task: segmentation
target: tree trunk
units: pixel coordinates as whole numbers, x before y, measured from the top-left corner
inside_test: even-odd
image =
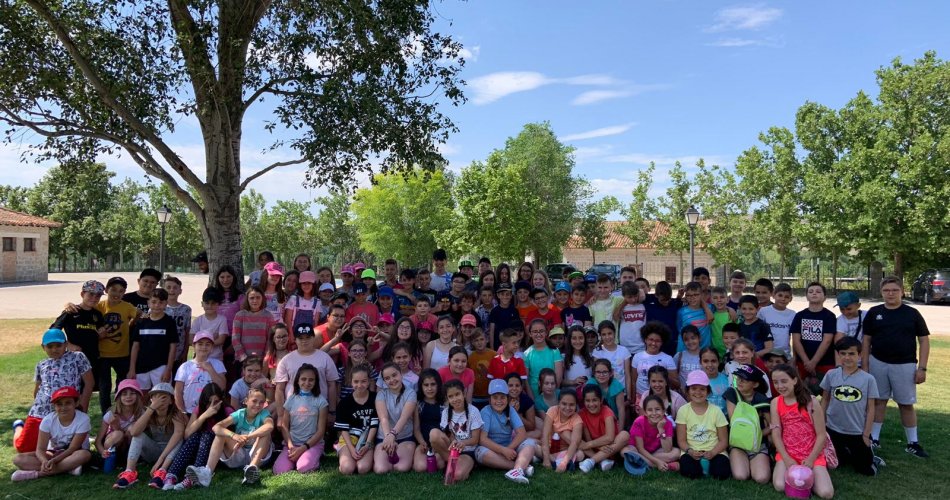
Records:
[[[592,247],[592,266],[596,264],[596,252]]]
[[[234,277],[239,283],[244,283],[243,264],[241,245],[240,220],[238,216],[240,196],[223,197],[224,203],[219,204],[215,202],[213,198],[203,196],[204,204],[204,220],[199,217],[201,233],[207,249],[209,262],[209,284],[214,278],[219,268],[224,265],[229,265],[233,267],[238,275]]]
[[[893,258],[894,256],[894,267],[893,274],[899,278],[903,279],[904,270],[903,255],[901,252],[895,252]]]
[[[836,296],[838,293],[838,255],[836,251],[832,253],[832,285]]]

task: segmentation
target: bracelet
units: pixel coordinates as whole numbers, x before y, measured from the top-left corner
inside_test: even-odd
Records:
[[[306,442],[302,444],[304,445],[302,446],[306,446],[307,450],[308,450],[312,447],[309,445],[310,444]]]
[[[917,370],[925,372],[927,371],[927,368],[925,367],[918,367]]]
[[[396,431],[393,429],[391,429],[388,433],[388,435],[392,435],[394,438],[397,434]]]

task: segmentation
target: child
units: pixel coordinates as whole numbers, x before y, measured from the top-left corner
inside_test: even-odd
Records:
[[[725,372],[729,379],[730,386],[735,383],[735,374],[741,365],[751,365],[761,372],[764,381],[768,377],[763,368],[764,364],[755,355],[754,346],[751,341],[744,339],[737,339],[733,345],[732,354],[732,358],[725,366]],[[769,384],[761,384],[758,389],[771,399],[772,393]]]
[[[688,402],[678,392],[671,389],[669,373],[663,366],[653,366],[648,370],[647,375],[649,386],[648,391],[639,394],[637,401],[642,401],[647,396],[652,395],[656,395],[663,401],[665,410],[670,417],[675,417],[678,413],[680,408],[684,406]],[[642,409],[642,404],[637,404],[637,410]]]
[[[547,342],[548,332],[544,319],[535,319],[527,327],[533,343],[525,352],[523,358],[528,374],[528,393],[533,396],[534,392],[539,386],[539,377],[542,370],[549,367],[554,373],[555,388],[559,386],[563,373],[563,356],[559,351],[550,347]]]
[[[517,410],[510,406],[509,386],[501,379],[495,379],[489,384],[490,404],[481,410],[481,417],[483,424],[479,445],[475,450],[475,457],[478,464],[495,469],[508,469],[504,478],[520,484],[528,484],[530,475],[533,475],[533,468],[530,464],[535,454],[536,444],[534,440],[527,437],[525,426]]]
[[[736,341],[740,338],[739,333],[740,329],[738,323],[730,322],[723,326],[723,344],[726,348],[726,352],[723,356],[723,361],[727,364],[732,358],[732,350]]]
[[[755,283],[753,287],[753,292],[757,302],[756,307],[759,309],[772,305],[771,298],[774,291],[774,286],[772,281],[767,278],[760,278]]]
[[[225,374],[226,370],[222,362],[209,357],[213,347],[213,337],[211,333],[204,331],[198,331],[194,337],[195,357],[181,365],[177,371],[175,378],[175,402],[179,409],[189,416],[193,413],[198,405],[200,396],[205,386],[210,383],[217,385],[223,390],[226,386]]]
[[[624,398],[625,394],[623,385],[615,379],[611,363],[607,359],[595,359],[593,370],[593,379],[588,382],[587,385],[596,385],[601,388],[601,393],[611,411],[614,413],[617,419],[618,425],[625,426],[627,415],[626,405],[624,403]]]
[[[567,282],[563,281],[558,283],[554,290],[553,294],[554,298],[552,302],[552,309],[556,309],[562,317],[562,323],[569,327],[570,324],[563,323],[563,311],[567,308],[571,306],[571,301],[572,286]]]
[[[177,327],[178,338],[176,349],[175,368],[181,366],[188,358],[188,352],[190,347],[189,340],[192,329],[192,309],[189,305],[180,303],[178,300],[182,292],[182,286],[180,278],[169,276],[165,280],[163,287],[168,293],[168,302],[165,310],[166,314],[174,319]]]
[[[495,351],[500,345],[500,334],[504,331],[510,328],[512,324],[516,319],[520,320],[518,310],[513,303],[512,284],[504,282],[499,284],[496,293],[498,304],[489,315],[489,334],[490,348]]]
[[[548,333],[548,343],[551,348],[558,351],[563,353],[563,347],[565,343],[565,332],[561,325],[557,325],[550,329]]]
[[[601,342],[601,346],[592,352],[594,359],[606,359],[610,361],[614,378],[621,384],[627,394],[635,394],[634,389],[632,371],[631,353],[624,347],[616,344],[616,331],[613,323],[609,321],[603,321],[598,324],[598,329]]]
[[[271,382],[267,378],[263,376],[263,363],[260,357],[247,357],[242,364],[242,377],[233,384],[229,392],[230,398],[230,408],[235,409],[243,408],[243,403],[247,398],[250,388],[262,389]]]
[[[478,326],[478,318],[473,314],[466,314],[462,315],[459,321],[459,338],[458,343],[468,351],[471,351],[471,336],[473,332]]]
[[[585,335],[585,339],[587,344],[588,350],[592,353],[598,348],[599,344],[599,336],[597,330],[594,326],[585,326],[584,329]]]
[[[361,339],[355,339],[351,341],[347,350],[349,357],[348,361],[343,365],[338,367],[338,372],[340,383],[340,400],[352,394],[355,389],[353,385],[352,378],[355,373],[357,368],[364,366],[369,373],[370,379],[368,391],[375,393],[376,385],[376,381],[379,375],[377,371],[367,362],[367,353],[368,349],[365,341]]]
[[[578,286],[570,289],[570,302],[566,307],[561,310],[561,318],[564,325],[568,327],[578,324],[585,326],[593,326],[593,320],[589,308],[584,304],[587,294],[587,287],[583,283]]]
[[[619,344],[625,347],[633,355],[643,351],[645,347],[640,332],[646,320],[645,308],[641,299],[643,293],[636,283],[628,281],[622,285],[623,302],[617,306],[613,317],[615,324],[619,325]]]
[[[131,332],[132,343],[129,372],[127,378],[136,378],[143,390],[151,389],[155,384],[171,382],[174,372],[174,367],[178,338],[177,326],[174,319],[165,314],[168,295],[164,289],[155,288],[149,301],[149,311],[147,316],[136,321]]]
[[[674,433],[674,427],[672,422],[667,416],[661,399],[653,394],[644,398],[642,408],[642,415],[637,417],[630,429],[628,445],[623,448],[622,452],[625,462],[631,461],[628,454],[640,457],[650,466],[662,471],[678,471],[681,451],[673,445]]]
[[[409,317],[417,328],[419,327],[420,323],[426,321],[434,323],[435,318],[434,315],[430,314],[431,309],[431,305],[428,300],[421,300],[416,302],[414,313]],[[348,311],[348,317],[349,315],[349,309]]]
[[[317,296],[315,283],[317,279],[316,274],[311,271],[302,271],[300,275],[297,294],[287,298],[286,304],[284,308],[283,323],[294,329],[301,324],[317,325],[322,321],[320,301]],[[366,295],[364,285],[363,290],[362,302],[360,302],[360,295],[358,292],[356,303],[360,304],[359,308],[364,307]],[[373,314],[371,324],[375,324],[378,314]],[[367,307],[376,313],[376,307]]]
[[[445,404],[445,396],[442,380],[437,371],[430,369],[426,369],[421,373],[417,393],[418,407],[413,416],[414,437],[417,444],[413,458],[413,469],[417,472],[427,472],[427,455],[434,455],[440,468],[444,466],[444,462],[440,456],[435,456],[430,441],[430,434],[434,429],[438,429]]]
[[[334,426],[340,435],[336,448],[339,459],[339,470],[342,475],[365,474],[373,469],[373,445],[375,441],[379,422],[375,406],[375,393],[370,391],[370,383],[373,378],[368,365],[362,364],[351,368],[349,383],[352,387],[352,392],[342,397],[337,408],[337,416]]]
[[[601,331],[600,325],[605,321],[610,321],[616,334],[616,325],[614,322],[614,313],[619,305],[624,303],[624,298],[620,296],[615,296],[611,295],[612,285],[610,277],[602,273],[597,276],[594,287],[595,293],[594,300],[588,304],[589,309],[593,319],[592,323],[598,325],[598,330]]]
[[[790,285],[786,283],[779,283],[775,288],[772,304],[759,309],[758,316],[769,325],[773,338],[773,347],[784,350],[787,356],[791,354],[790,337],[789,330],[797,312],[787,308],[792,299],[792,291]]]
[[[591,379],[594,359],[587,346],[583,325],[575,324],[569,328],[570,335],[569,342],[565,344],[564,352],[565,374],[561,384],[562,388],[573,390],[582,387]]]
[[[17,469],[11,476],[12,481],[25,481],[65,473],[69,473],[77,476],[81,474],[82,466],[92,458],[89,449],[88,434],[91,428],[90,418],[83,412],[76,409],[81,396],[76,389],[70,386],[65,386],[56,390],[50,398],[55,411],[44,416],[38,427],[38,438],[35,452],[20,452],[13,457],[13,462]]]
[[[301,473],[306,473],[318,469],[324,448],[324,437],[328,416],[328,402],[320,392],[319,375],[316,368],[312,365],[305,363],[297,370],[294,381],[294,392],[284,403],[280,418],[279,428],[284,439],[285,446],[278,456],[273,467],[274,474],[279,475],[295,470]]]
[[[729,284],[730,288],[730,294],[728,298],[727,306],[737,311],[738,311],[739,301],[744,293],[747,281],[746,275],[741,271],[735,271],[730,276]]]
[[[393,348],[393,355],[391,362],[396,365],[399,370],[402,377],[402,383],[406,386],[408,390],[413,391],[417,388],[419,377],[415,372],[410,369],[410,363],[411,357],[409,344],[402,342],[398,342]],[[380,376],[375,383],[379,387],[385,386],[381,371]]]
[[[515,307],[518,312],[519,316],[523,322],[527,322],[528,314],[537,308],[531,298],[532,287],[529,281],[524,281],[518,280],[515,285]]]
[[[276,374],[276,370],[280,360],[295,349],[295,344],[291,341],[290,333],[286,325],[282,323],[277,323],[273,325],[268,333],[269,338],[268,345],[263,360],[264,366],[267,371],[267,377],[273,379]]]
[[[457,345],[454,338],[457,332],[450,316],[440,316],[436,325],[438,337],[427,344],[424,354],[423,367],[437,370],[447,365],[449,361],[449,353],[451,349]]]
[[[578,468],[585,474],[590,472],[598,463],[602,471],[608,471],[613,467],[614,463],[613,457],[617,455],[629,438],[627,431],[619,430],[619,425],[615,415],[609,407],[604,406],[603,393],[598,385],[588,385],[583,388],[583,396],[584,408],[580,412],[580,416],[583,422],[583,437],[578,449],[587,457],[578,464]]]
[[[130,426],[142,415],[144,408],[144,394],[135,379],[124,379],[117,387],[115,398],[115,404],[103,415],[101,431],[96,436],[95,445],[102,458],[105,459],[117,453],[117,457],[126,457],[131,440]]]
[[[385,385],[377,394],[375,403],[379,421],[381,438],[377,435],[373,467],[376,474],[384,474],[392,471],[407,472],[411,469],[415,447],[413,429],[413,416],[416,410],[417,402],[416,393],[405,386],[399,367],[391,362],[384,364],[381,372]]]
[[[380,353],[383,362],[392,360],[394,348],[398,343],[404,343],[408,345],[410,353],[410,370],[417,373],[421,370],[424,356],[424,349],[419,345],[416,334],[416,330],[410,318],[404,317],[396,321],[395,329],[395,337],[380,342],[383,346],[381,351],[377,351],[372,354]],[[371,355],[369,359],[372,361],[378,356]]]
[[[267,346],[269,328],[276,323],[272,314],[265,309],[265,299],[263,290],[258,287],[253,287],[246,293],[244,305],[235,317],[233,325],[232,338],[236,361],[243,362],[248,356],[263,356]]]
[[[548,468],[553,468],[555,472],[562,473],[573,469],[576,462],[584,459],[584,454],[579,449],[580,444],[583,437],[583,421],[577,413],[578,400],[575,391],[564,391],[560,394],[557,406],[550,407],[545,415],[541,448],[543,465]]]
[[[138,318],[143,317],[148,314],[150,308],[149,301],[156,287],[162,278],[162,273],[154,268],[144,268],[137,281],[138,289],[132,292],[129,292],[122,296],[122,300],[129,303],[137,308],[139,312]]]
[[[799,370],[799,374],[813,393],[818,393],[820,379],[826,372],[834,367],[834,355],[831,346],[836,333],[837,323],[835,315],[824,307],[826,293],[824,285],[813,281],[806,289],[806,297],[808,301],[808,308],[796,313],[790,328],[796,363]]]
[[[489,365],[488,378],[493,379],[503,379],[507,380],[509,374],[513,373],[517,373],[523,381],[527,379],[527,371],[523,359],[517,356],[519,349],[519,343],[520,335],[515,329],[507,329],[501,332],[500,339],[500,353],[493,357]]]
[[[113,384],[112,380],[114,376],[117,383],[125,378],[128,372],[130,347],[130,329],[132,322],[138,315],[138,310],[132,305],[121,299],[127,288],[127,282],[121,277],[112,277],[106,283],[106,300],[99,302],[96,306],[97,310],[102,314],[107,328],[103,335],[98,339],[99,356],[97,383],[101,410],[106,410],[111,403]]]
[[[756,422],[744,422],[745,424],[758,425],[761,430],[759,448],[749,450],[733,446],[729,452],[732,474],[734,478],[741,481],[751,478],[759,484],[767,484],[770,478],[770,462],[768,454],[768,446],[766,438],[771,432],[769,413],[769,398],[765,396],[761,388],[765,383],[762,372],[752,365],[743,364],[735,371],[736,379],[736,385],[727,389],[723,396],[727,403],[727,414],[732,427],[732,433],[742,428],[737,422],[735,412],[740,399],[755,408],[759,416]]]
[[[824,413],[801,379],[796,369],[788,365],[779,365],[772,371],[772,378],[779,393],[771,402],[772,439],[776,450],[775,465],[772,477],[773,485],[777,491],[785,491],[785,472],[793,465],[801,465],[812,469],[814,480],[813,492],[821,498],[833,498],[834,488],[828,471],[824,450],[827,437]]]
[[[438,372],[443,382],[446,383],[452,380],[459,380],[464,388],[465,396],[465,400],[469,401],[473,393],[475,377],[474,371],[468,367],[468,356],[466,350],[461,346],[456,346],[451,349],[449,356],[449,364],[439,369]]]
[[[510,373],[503,379],[507,382],[510,405],[517,411],[523,422],[528,436],[533,439],[540,439],[542,434],[543,420],[538,415],[532,399],[525,394],[523,387],[525,378],[516,373]]]
[[[554,309],[550,304],[549,299],[549,293],[547,289],[542,287],[538,287],[531,290],[531,295],[535,308],[525,315],[525,322],[530,323],[538,319],[542,320],[546,328],[549,330],[562,323],[559,310]]]
[[[197,409],[191,416],[184,432],[184,441],[167,469],[164,490],[173,489],[179,491],[191,488],[196,485],[207,487],[210,483],[210,474],[203,476],[197,475],[198,470],[206,465],[215,436],[213,426],[227,417],[226,406],[226,393],[215,384],[207,384],[202,391],[198,403]],[[178,482],[178,478],[185,478]]]
[[[691,480],[703,477],[705,468],[703,460],[708,461],[709,475],[720,480],[728,479],[731,475],[729,460],[725,453],[728,443],[728,422],[717,406],[709,404],[707,399],[709,391],[709,381],[704,372],[697,370],[689,374],[686,385],[690,401],[688,405],[684,405],[676,414],[676,430],[678,446],[684,451],[680,459],[680,473]]]
[[[682,305],[682,301],[678,298],[673,298],[671,285],[665,281],[656,282],[653,298],[645,301],[644,305],[646,309],[646,317],[647,321],[658,321],[666,325],[670,332],[675,331],[676,325],[677,314]],[[675,354],[678,340],[675,336],[671,335],[660,349],[665,353],[671,356]],[[715,329],[712,335],[715,343]]]
[[[847,291],[839,294],[837,298],[837,306],[841,312],[837,319],[837,331],[834,339],[836,343],[846,336],[856,338],[860,343],[863,338],[862,326],[866,315],[865,312],[860,310],[861,304],[857,294],[853,292]]]
[[[162,489],[166,478],[165,460],[174,457],[181,443],[186,420],[174,402],[174,390],[170,384],[162,382],[155,385],[149,393],[149,403],[145,408],[143,415],[134,422],[129,431],[132,436],[125,470],[119,476],[112,488],[117,489],[125,489],[135,484],[138,477],[136,467],[139,459],[155,463],[150,471],[151,477],[148,485],[153,488]],[[156,289],[155,293],[164,290]]]
[[[711,347],[700,350],[700,361],[703,371],[710,380],[710,393],[707,399],[713,404],[720,407],[724,414],[727,412],[727,406],[723,395],[729,386],[729,380],[727,376],[720,371],[721,361],[718,350]]]
[[[479,304],[474,311],[479,320],[479,324],[483,326],[487,330],[489,323],[490,315],[496,304],[493,285],[486,285],[482,280],[478,296]],[[494,275],[492,270],[491,274],[487,274],[481,279],[489,278],[493,279]]]
[[[46,416],[54,413],[55,409],[52,403],[52,395],[62,387],[83,387],[77,405],[80,410],[87,407],[94,387],[94,378],[91,365],[83,353],[66,349],[66,334],[60,329],[49,329],[43,334],[41,342],[47,358],[37,363],[34,372],[34,400],[25,423],[19,420],[14,423],[14,448],[20,454],[32,454],[37,448],[37,442],[40,431],[40,425]]]
[[[639,331],[646,349],[633,356],[631,374],[635,389],[638,394],[646,391],[649,385],[647,377],[648,370],[655,365],[664,366],[671,374],[674,379],[678,378],[676,364],[673,357],[661,351],[661,347],[665,344],[671,333],[663,323],[656,321],[650,321]],[[680,357],[682,361],[682,352]]]
[[[192,326],[193,331],[205,331],[211,333],[213,337],[213,347],[209,358],[218,360],[223,362],[223,348],[230,335],[226,318],[219,314],[219,306],[222,300],[221,293],[216,288],[210,287],[203,292],[201,302],[204,314],[194,319]]]
[[[199,480],[206,476],[210,479],[219,462],[230,468],[243,468],[242,486],[256,484],[260,476],[260,464],[268,460],[272,452],[271,432],[273,431],[274,425],[270,412],[265,408],[266,396],[262,390],[253,388],[248,392],[244,408],[234,411],[231,415],[214,425],[215,438],[210,452],[207,466],[197,467],[195,472]],[[229,430],[233,425],[234,431]]]
[[[758,309],[758,300],[755,296],[749,295],[745,295],[740,299],[739,312],[743,319],[739,322],[740,328],[740,336],[752,341],[755,347],[757,356],[761,356],[770,351],[773,347],[773,339],[769,325],[757,317]]]
[[[727,306],[727,292],[725,288],[716,286],[711,289],[711,299],[714,307],[713,318],[711,325],[711,331],[712,337],[711,346],[717,349],[722,357],[728,350],[727,349],[722,339],[724,326],[729,323],[735,323],[737,316],[737,312]]]
[[[675,381],[675,386],[681,390],[686,387],[686,381],[688,374],[693,371],[702,369],[700,360],[701,340],[701,335],[699,329],[693,325],[690,324],[683,327],[681,334],[681,343],[684,349],[677,353],[674,357],[676,372],[679,375]]]
[[[710,325],[714,318],[713,313],[706,302],[702,300],[702,291],[698,282],[690,282],[684,288],[684,296],[686,304],[679,310],[677,317],[677,331],[682,332],[684,327],[691,325],[697,329],[700,335],[700,344],[699,348],[710,347],[712,340],[712,331]],[[680,342],[677,349],[679,353],[686,348],[682,341]]]
[[[862,345],[855,337],[847,336],[835,342],[835,350],[841,366],[829,371],[820,383],[823,390],[821,403],[827,419],[826,423],[828,434],[834,445],[840,463],[850,463],[857,473],[869,476],[876,476],[878,463],[873,454],[870,435],[874,418],[874,402],[879,396],[875,378],[858,367]]]
[[[459,380],[450,380],[445,382],[446,406],[442,413],[439,429],[433,429],[430,434],[430,441],[434,452],[444,461],[449,462],[450,451],[457,450],[460,454],[454,473],[453,481],[465,481],[475,466],[475,450],[479,442],[483,425],[480,412],[472,405],[468,403],[465,393],[465,389]]]
[[[495,353],[487,348],[487,339],[483,330],[479,328],[474,331],[471,338],[472,344],[472,350],[468,356],[468,367],[473,371],[475,378],[473,391],[472,402],[477,408],[482,408],[488,404],[488,384],[489,386],[488,369],[490,364],[495,355]]]
[[[110,328],[105,322],[103,315],[96,307],[104,291],[104,286],[99,281],[89,280],[82,285],[81,303],[74,307],[68,303],[65,309],[49,328],[64,331],[67,339],[67,348],[71,351],[80,351],[85,355],[91,367],[94,378],[98,377],[99,363],[99,340]]]
[[[533,400],[538,412],[544,413],[551,407],[556,405],[559,397],[560,391],[556,382],[556,378],[553,370],[549,368],[544,368],[540,372],[537,390],[537,395]]]

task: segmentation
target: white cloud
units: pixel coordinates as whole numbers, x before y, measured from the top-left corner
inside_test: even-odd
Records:
[[[613,178],[597,178],[593,179],[589,179],[591,186],[599,197],[611,195],[622,199],[631,197],[631,194],[638,185],[637,180]]]
[[[606,100],[627,97],[628,97],[634,94],[628,90],[591,90],[583,93],[579,95],[572,101],[571,105],[588,105]]]
[[[754,39],[732,38],[724,38],[708,44],[711,46],[722,47],[740,47],[762,45],[763,41]]]
[[[459,55],[467,61],[469,62],[473,62],[477,61],[480,53],[480,46],[477,45],[469,47],[464,47],[459,51]]]
[[[598,86],[603,86],[618,85],[624,83],[624,82],[608,75],[600,74],[589,74],[572,77],[563,78],[555,81],[571,85]]]
[[[589,146],[584,146],[575,148],[574,153],[574,157],[577,164],[582,164],[600,159],[609,154],[613,151],[613,146],[608,144],[609,145]]]
[[[473,102],[477,105],[488,104],[514,93],[534,90],[543,86],[554,84],[559,84],[577,86],[609,86],[622,85],[626,83],[609,75],[599,74],[591,74],[560,78],[550,77],[538,72],[521,71],[523,72],[497,72],[474,78],[468,81],[468,87],[473,93]],[[636,92],[636,87],[630,91]]]
[[[604,127],[584,132],[572,134],[560,137],[559,140],[565,142],[569,142],[618,135],[622,134],[637,124],[632,122],[626,124]]]
[[[764,28],[771,24],[783,15],[783,10],[778,8],[768,7],[761,4],[747,6],[737,6],[729,7],[719,10],[716,14],[715,24],[705,29],[706,32],[717,32],[739,30],[759,30]]]
[[[460,152],[460,148],[452,144],[448,143],[441,143],[436,146],[441,155],[445,157],[455,155]]]

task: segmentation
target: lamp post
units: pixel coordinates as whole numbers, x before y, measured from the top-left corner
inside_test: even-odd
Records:
[[[695,248],[694,243],[695,229],[700,217],[700,212],[695,207],[691,205],[685,214],[690,230],[690,265],[691,267],[690,272],[692,273],[695,268]]]
[[[165,269],[165,232],[167,223],[170,221],[172,214],[171,210],[167,207],[166,203],[156,211],[156,215],[161,228],[160,257],[159,270],[162,275],[162,281],[164,281]]]

